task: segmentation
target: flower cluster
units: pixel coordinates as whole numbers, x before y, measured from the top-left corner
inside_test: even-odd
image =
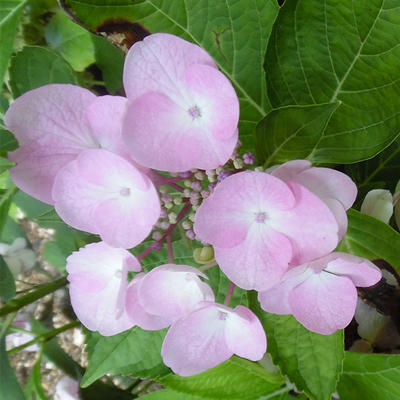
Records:
[[[67,258],[67,268],[72,307],[86,328],[112,336],[136,325],[146,330],[157,330],[169,327],[161,351],[164,362],[176,373],[187,376],[202,372],[228,359],[234,354],[256,361],[263,357],[267,343],[262,325],[253,312],[241,305],[230,309],[229,301],[235,286],[258,291],[261,305],[266,311],[282,314],[291,314],[310,330],[326,334],[345,327],[354,315],[357,297],[356,286],[370,286],[380,279],[380,271],[368,260],[342,253],[332,253],[347,230],[346,210],[355,202],[356,186],[346,175],[332,169],[312,167],[308,161],[295,160],[265,171],[244,169],[256,161],[252,153],[237,154],[239,103],[231,83],[218,69],[212,58],[199,47],[170,34],[154,34],[133,45],[126,58],[123,80],[127,97],[111,96],[97,97],[87,90],[71,85],[49,85],[27,92],[11,105],[4,119],[8,128],[18,139],[20,148],[9,156],[17,165],[11,169],[11,177],[19,187],[34,197],[53,205],[62,219],[75,228],[100,235],[102,242],[87,245]],[[216,303],[211,287],[204,280],[208,277],[195,267],[173,264],[172,233],[179,222],[186,231],[186,236],[208,245],[204,252],[198,252],[196,258],[209,258],[213,248],[216,262],[232,282],[224,305]],[[166,240],[171,262],[142,273],[140,260],[152,251],[159,250]],[[152,232],[153,244],[137,257],[127,250],[141,243]],[[179,193],[175,197],[159,185],[170,185]],[[168,177],[155,170],[170,172]],[[175,183],[184,179],[184,187]]]

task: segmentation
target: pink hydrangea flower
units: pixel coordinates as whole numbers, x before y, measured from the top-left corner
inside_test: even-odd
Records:
[[[16,137],[19,143],[19,148],[8,155],[10,159],[18,164],[10,170],[11,178],[17,186],[35,198],[50,204],[54,204],[51,194],[55,176],[61,168],[74,159],[82,150],[103,148],[118,154],[132,161],[129,157],[121,138],[121,123],[122,117],[125,112],[126,99],[118,96],[107,96],[97,97],[86,89],[77,86],[66,84],[50,84],[27,92],[14,101],[10,106],[5,115],[4,120],[5,125]]]
[[[123,136],[133,158],[142,165],[160,170],[175,172],[188,170],[192,168],[209,169],[215,168],[225,163],[232,154],[238,139],[237,127],[239,115],[239,102],[234,90],[228,79],[220,72],[212,58],[200,47],[173,35],[161,33],[148,36],[142,41],[135,43],[128,52],[125,63],[123,76],[124,86],[129,102],[123,126]]]
[[[346,211],[351,207],[355,200],[357,195],[357,188],[354,182],[346,175],[340,172],[330,168],[312,167],[311,161],[303,160],[294,160],[271,168],[269,173],[287,182],[295,182],[301,184],[322,199],[327,205],[335,216],[339,225],[339,238],[343,237],[347,230],[348,221]]]
[[[234,354],[257,362],[264,356],[267,345],[265,332],[259,320],[248,308],[240,305],[233,309],[214,303],[205,303],[202,307],[175,322],[169,330],[163,343],[161,352],[164,363],[176,373],[182,376],[191,376],[207,370],[227,360]]]
[[[125,308],[125,299],[128,282],[127,277],[128,271],[140,272],[141,266],[137,259],[128,251],[120,248],[113,248],[103,242],[89,244],[67,258],[67,264],[66,268],[70,285],[69,289],[72,306],[77,316],[84,326],[105,336],[115,335],[134,326],[134,322],[129,318]]]
[[[338,243],[338,225],[333,215],[325,203],[303,186],[293,182],[286,183],[270,174],[259,172],[241,172],[228,177],[217,186],[214,191],[202,204],[197,211],[194,226],[195,234],[202,240],[214,246],[216,261],[230,280],[240,287],[247,289],[265,290],[278,282],[289,267],[289,263],[300,264],[324,255],[332,251]]]
[[[300,265],[289,270],[278,285],[266,291],[259,293],[258,298],[262,307],[265,311],[277,314],[291,314],[308,329],[318,333],[327,335],[344,328],[351,322],[355,312],[357,301],[357,293],[356,286],[367,287],[376,284],[381,278],[381,271],[371,262],[363,258],[344,253],[335,252],[316,260]]]
[[[148,177],[140,172],[130,163],[120,156],[103,149],[82,151],[74,160],[70,162],[59,171],[55,179],[52,192],[56,210],[62,219],[75,228],[100,235],[103,240],[109,244],[116,247],[131,248],[144,240],[151,231],[152,227],[159,217],[161,210],[160,203],[156,189]]]
[[[207,279],[207,276],[194,267],[184,265],[166,264],[155,268],[146,274],[137,274],[133,280],[129,285],[126,298],[126,307],[128,314],[135,323],[137,325],[144,329],[151,330],[158,330],[169,326],[177,320],[192,311],[198,308],[205,301],[214,301],[214,295],[211,289],[207,284],[200,280],[200,276]]]

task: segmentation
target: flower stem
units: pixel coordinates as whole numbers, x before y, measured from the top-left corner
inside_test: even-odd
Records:
[[[20,351],[36,343],[43,343],[48,341],[60,333],[78,326],[80,325],[80,321],[73,321],[59,328],[52,330],[41,335],[36,336],[34,339],[19,346],[15,347],[6,352],[10,355]]]
[[[235,284],[231,282],[229,287],[225,298],[224,303],[225,306],[229,306],[229,304],[231,300],[234,290],[235,286]]]
[[[51,293],[64,286],[68,283],[67,277],[63,277],[56,280],[40,285],[34,290],[26,294],[26,295],[15,298],[6,303],[5,305],[0,308],[0,317],[13,312],[17,311],[23,307],[34,302],[39,299],[50,293]]]
[[[201,271],[205,271],[215,266],[217,266],[217,263],[214,261],[211,262],[206,264],[205,264],[198,268]]]
[[[169,263],[173,263],[174,261],[173,249],[172,242],[172,235],[170,234],[166,236],[167,245],[168,253],[168,261]]]

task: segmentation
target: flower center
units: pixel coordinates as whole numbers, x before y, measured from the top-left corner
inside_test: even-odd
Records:
[[[117,270],[114,274],[115,277],[119,279],[122,277],[122,270]]]
[[[228,313],[222,311],[218,311],[218,319],[221,320],[226,320],[228,316]]]
[[[188,114],[194,119],[201,117],[201,113],[200,109],[196,106],[194,106],[188,109]]]
[[[125,197],[129,196],[131,191],[130,192],[130,188],[126,187],[124,187],[120,189],[120,195]]]
[[[258,223],[264,223],[267,217],[267,214],[264,212],[259,212],[255,213],[255,221]]]

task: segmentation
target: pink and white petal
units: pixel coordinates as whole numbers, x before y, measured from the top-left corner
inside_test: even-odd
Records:
[[[51,191],[52,183],[59,169],[68,162],[83,149],[95,147],[99,145],[90,128],[86,114],[89,106],[97,98],[89,91],[77,86],[65,84],[50,84],[27,92],[14,101],[7,111],[4,120],[6,126],[16,137],[19,143],[20,149],[10,155],[11,160],[18,163],[13,172],[14,178],[21,189],[45,202],[52,204]],[[29,173],[25,179],[24,173]]]
[[[131,265],[138,263],[135,257],[124,249],[114,248],[103,242],[88,244],[67,258],[67,270],[70,283],[70,291],[71,303],[76,314],[80,320],[88,329],[95,330],[106,336],[121,332],[133,326],[132,322],[125,311],[125,296],[127,284],[127,259]]]
[[[331,198],[324,198],[323,200],[330,210],[335,217],[338,224],[338,236],[340,241],[346,233],[347,231],[348,223],[348,219],[346,211],[343,206],[343,204],[339,201],[335,199]]]
[[[258,299],[263,309],[268,312],[281,315],[292,314],[292,312],[289,301],[289,295],[294,288],[313,274],[313,270],[306,265],[308,264],[303,264],[303,265],[292,268],[288,270],[280,282],[272,287],[265,291],[259,292]]]
[[[259,224],[259,226],[252,226],[245,240],[237,246],[230,248],[223,248],[214,246],[215,258],[218,264],[221,269],[233,283],[240,287],[248,290],[253,289],[259,291],[265,290],[278,283],[288,269],[290,261],[292,257],[292,248],[290,240],[284,235],[271,229],[267,225]]]
[[[101,149],[83,151],[77,158],[62,169],[57,176],[53,189],[53,196],[58,214],[69,224],[75,228],[98,234],[106,241],[116,247],[130,248],[137,244],[147,236],[160,213],[160,206],[158,196],[154,187],[148,178],[127,161],[117,155]],[[119,226],[114,222],[118,220]]]
[[[239,305],[227,315],[225,333],[225,339],[227,346],[231,349],[233,353],[241,357],[246,358],[252,361],[258,361],[264,356],[267,346],[267,340],[265,332],[259,320],[254,313],[244,306]]]
[[[275,209],[284,210],[292,208],[296,202],[292,192],[284,182],[265,173],[259,172],[242,172],[228,177],[216,187],[213,193],[202,204],[196,212],[194,231],[199,238],[221,248],[233,247],[243,242],[252,223],[254,223],[255,215],[262,210],[273,213]]]
[[[204,64],[217,69],[216,63],[207,52],[200,47],[174,35],[163,33],[156,33],[148,36],[143,40],[134,44],[130,49],[126,57],[124,66],[123,77],[124,87],[128,98],[133,99],[137,98],[147,92],[154,91],[170,95],[179,94],[177,87],[177,82],[184,81],[186,69],[193,64]]]
[[[138,291],[138,298],[145,311],[151,314],[162,316],[169,319],[172,323],[196,309],[202,306],[203,302],[208,300],[215,301],[210,287],[207,291],[204,288],[205,284],[198,278],[198,270],[193,267],[182,265],[166,264],[153,269],[141,280]]]
[[[354,315],[357,301],[357,291],[353,283],[349,278],[324,272],[319,273],[315,273],[302,283],[294,288],[289,295],[289,303],[293,313],[294,317],[308,329],[321,334],[328,335],[346,327],[351,321]]]
[[[208,128],[217,141],[225,141],[229,139],[234,135],[237,143],[238,135],[237,128],[239,117],[239,101],[235,91],[229,80],[218,70],[207,65],[199,64],[195,64],[188,67],[186,71],[186,82],[190,95],[188,101],[189,109],[196,106],[200,115],[193,121]],[[233,148],[227,156],[226,162],[232,154]]]
[[[224,312],[220,312],[218,305],[212,304],[195,311],[174,323],[169,330],[163,342],[161,353],[164,363],[173,370],[173,372],[182,376],[191,376],[205,371],[216,366],[230,358],[234,352],[227,346],[225,337],[226,321],[224,317]]]
[[[282,164],[270,167],[266,172],[271,173],[272,175],[285,181],[295,181],[298,174],[304,171],[309,169],[312,165],[310,161],[306,160],[293,160]]]
[[[354,182],[345,174],[330,168],[312,167],[298,174],[294,181],[303,185],[318,196],[323,199],[333,198],[341,202],[346,210],[350,208],[356,199],[357,193],[357,188]]]
[[[366,287],[374,285],[382,278],[382,271],[370,261],[364,258],[344,253],[335,252],[331,254],[336,256],[335,258],[327,261],[326,266],[324,270],[337,275],[346,276],[351,279],[355,286],[362,287]]]
[[[146,274],[141,273],[136,275],[134,279],[130,283],[127,289],[125,301],[125,305],[127,313],[131,320],[137,325],[143,329],[148,330],[159,330],[167,327],[171,324],[171,320],[162,316],[158,315],[154,315],[147,312],[143,307],[139,300],[138,296],[138,292],[139,286]]]
[[[338,234],[338,224],[335,217],[323,201],[303,186],[293,182],[288,182],[298,203],[290,210],[276,215],[272,215],[269,221],[271,227],[276,230],[286,235],[291,241],[293,248],[293,258],[291,263],[299,265],[329,253],[336,248],[339,239]]]
[[[235,134],[229,139],[225,141],[220,141],[214,138],[208,129],[201,124],[194,121],[186,107],[179,105],[162,93],[149,92],[129,103],[122,130],[122,135],[131,156],[136,162],[150,168],[173,172],[178,172],[188,170],[192,168],[209,169],[216,168],[226,162],[231,155],[236,143]]]

